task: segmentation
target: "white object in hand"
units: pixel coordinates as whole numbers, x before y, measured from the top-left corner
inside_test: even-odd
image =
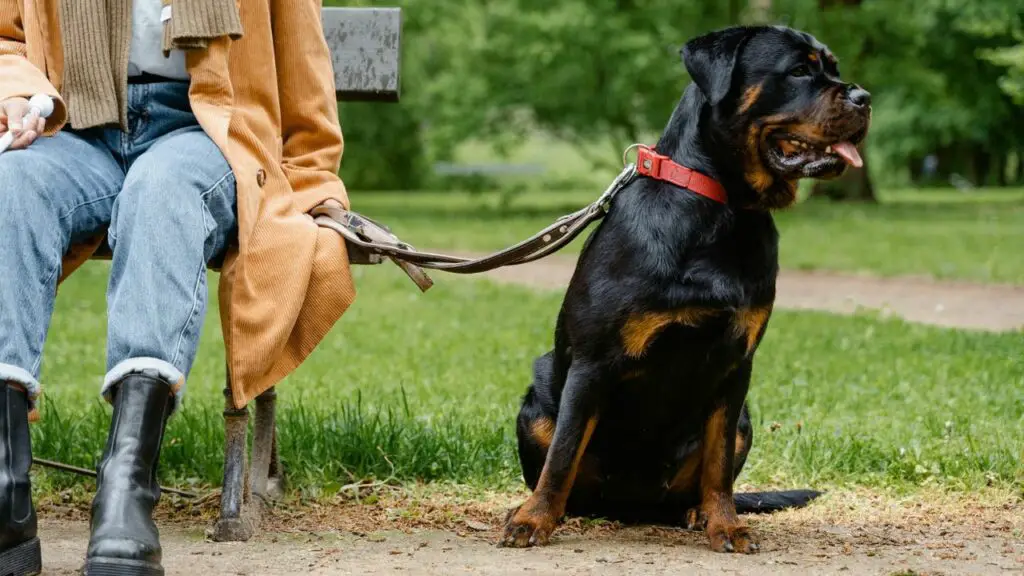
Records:
[[[35,94],[29,101],[29,112],[26,116],[31,116],[34,111],[40,118],[47,118],[53,113],[54,105],[51,97],[45,94]],[[12,144],[15,137],[14,131],[8,129],[0,138],[0,154],[6,151],[8,147]]]

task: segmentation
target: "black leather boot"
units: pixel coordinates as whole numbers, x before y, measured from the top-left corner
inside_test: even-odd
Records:
[[[98,469],[97,492],[92,504],[91,535],[87,553],[85,572],[87,576],[162,576],[164,571],[161,565],[162,553],[157,528],[151,516],[161,494],[156,477],[160,450],[166,423],[174,402],[171,386],[161,378],[131,373],[116,386],[113,398],[113,414],[106,448]]]
[[[37,518],[32,501],[29,472],[32,461],[31,446],[28,417],[29,405],[26,392],[15,384],[0,381],[0,576],[18,576],[39,574],[41,570],[41,553],[40,542],[37,536]]]

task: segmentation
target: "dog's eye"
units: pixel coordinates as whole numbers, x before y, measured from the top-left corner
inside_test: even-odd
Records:
[[[809,66],[805,64],[802,64],[797,66],[790,70],[789,74],[793,77],[804,77],[810,75],[811,72]]]

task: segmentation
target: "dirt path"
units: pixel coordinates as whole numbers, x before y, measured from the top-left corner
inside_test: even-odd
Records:
[[[559,530],[549,547],[525,550],[495,548],[502,511],[496,504],[439,505],[432,501],[390,500],[372,505],[341,504],[274,514],[267,531],[248,543],[211,543],[204,538],[205,523],[161,525],[165,564],[168,575],[405,574],[451,576],[461,574],[610,574],[779,574],[801,576],[809,574],[876,575],[911,574],[964,574],[997,575],[1024,574],[1024,505],[1013,495],[983,504],[934,496],[902,501],[859,493],[836,495],[808,509],[747,519],[761,537],[763,552],[753,557],[710,553],[703,535],[673,528],[584,525],[575,520]],[[44,513],[41,530],[44,547],[44,574],[74,574],[82,565],[89,528],[81,518],[62,519]]]
[[[835,273],[783,270],[779,277],[776,307],[782,309],[819,310],[849,315],[862,308],[878,310],[884,315],[893,315],[908,321],[943,326],[993,331],[1012,331],[1024,327],[1024,286],[986,285],[958,282],[942,282],[916,277],[885,278]],[[533,263],[492,271],[486,275],[497,281],[525,285],[542,289],[563,289],[571,277],[576,261],[571,257],[555,256]]]

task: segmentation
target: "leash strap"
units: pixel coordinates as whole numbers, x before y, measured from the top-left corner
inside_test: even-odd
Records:
[[[355,212],[350,211],[333,201],[316,206],[311,213],[318,225],[335,230],[348,242],[349,259],[352,264],[379,264],[386,258],[398,265],[423,292],[434,284],[423,268],[461,274],[476,274],[502,267],[527,263],[540,259],[556,252],[572,241],[590,224],[606,215],[616,194],[637,176],[636,165],[628,164],[596,201],[577,211],[561,217],[538,233],[512,246],[478,259],[471,259],[441,254],[417,251],[410,245],[402,241],[385,226]]]

